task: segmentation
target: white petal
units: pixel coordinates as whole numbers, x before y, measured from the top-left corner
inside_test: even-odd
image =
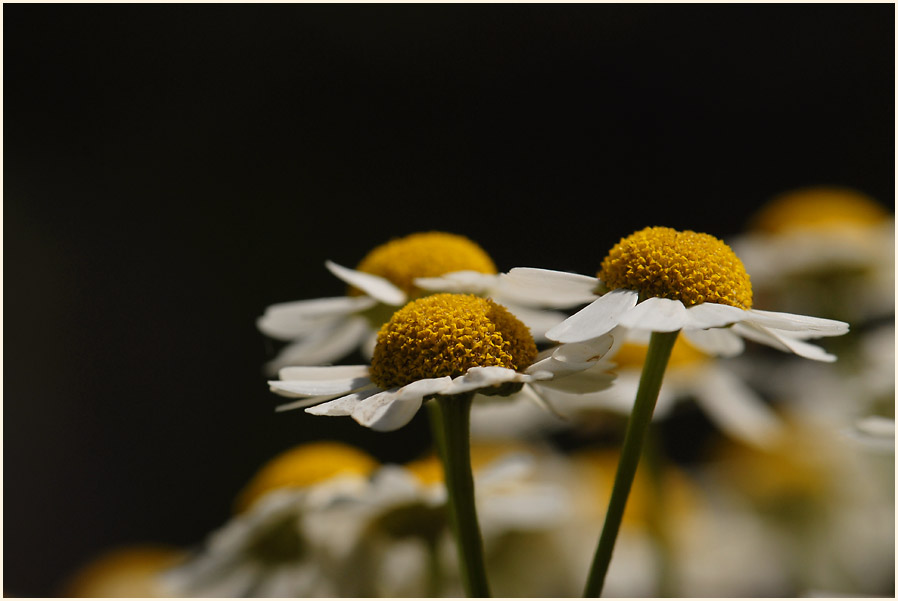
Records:
[[[266,373],[271,374],[284,367],[292,365],[318,365],[327,364],[340,359],[348,355],[364,341],[372,329],[367,319],[359,316],[355,316],[320,330],[310,335],[284,347],[278,352],[277,356],[266,364]]]
[[[563,322],[568,316],[562,312],[525,307],[511,303],[503,302],[502,298],[492,297],[496,302],[503,305],[529,329],[536,342],[544,342],[547,340],[545,335],[547,331]]]
[[[351,417],[360,424],[376,431],[392,431],[408,424],[420,408],[423,400],[423,395],[407,394],[401,399],[396,390],[389,390],[373,396],[361,402],[352,410]]]
[[[288,341],[307,334],[350,314],[365,310],[376,304],[376,300],[369,297],[360,296],[358,297],[335,297],[303,300],[271,305],[257,321],[257,326],[262,333],[276,339]]]
[[[734,325],[732,329],[744,337],[786,352],[790,352],[809,359],[827,362],[834,362],[837,358],[818,346],[807,343],[787,335],[781,330],[776,330],[747,322]]]
[[[279,405],[275,408],[275,412],[283,412],[320,404],[335,398],[334,395],[322,395],[320,396],[307,397],[303,396],[297,400],[292,402]],[[288,393],[273,391],[278,393],[281,396],[295,396]]]
[[[295,366],[282,368],[278,375],[280,380],[331,380],[345,378],[354,378],[367,377],[369,374],[369,365],[339,365],[337,366]]]
[[[370,296],[385,304],[398,306],[405,304],[407,298],[406,294],[392,283],[382,277],[343,267],[331,261],[327,261],[326,266],[332,273],[345,282],[365,292]]]
[[[655,332],[672,332],[680,330],[690,322],[686,307],[678,300],[655,297],[651,297],[636,305],[632,309],[621,315],[618,321],[623,327],[649,330]]]
[[[849,324],[839,321],[795,314],[756,310],[748,310],[750,317],[745,321],[769,328],[792,331],[800,334],[804,338],[842,335],[848,332]]]
[[[684,337],[694,346],[703,352],[712,355],[726,357],[731,357],[736,356],[742,353],[744,349],[744,342],[741,337],[734,333],[728,328],[714,328],[705,330],[685,330],[683,333]]]
[[[783,432],[783,424],[777,416],[757,394],[731,373],[718,367],[704,369],[694,382],[694,394],[696,401],[704,410],[715,424],[732,437],[762,448],[768,447],[777,441]]]
[[[448,292],[480,294],[496,286],[498,281],[498,274],[489,274],[468,270],[447,273],[439,277],[415,278],[414,282],[416,286],[423,289]]]
[[[281,370],[282,379],[286,375],[287,379],[276,380],[268,382],[273,391],[284,391],[295,395],[308,396],[333,395],[343,394],[367,386],[371,381],[367,374],[367,369],[361,370],[362,366],[335,366],[330,368],[326,367],[289,367]],[[355,369],[340,369],[346,367]]]
[[[354,410],[362,401],[382,395],[393,394],[389,391],[383,391],[376,388],[360,391],[335,399],[331,401],[307,408],[305,412],[315,415],[336,416],[346,416],[351,415]]]
[[[552,389],[575,394],[583,394],[595,392],[609,388],[613,383],[616,377],[614,373],[610,372],[605,364],[601,364],[588,369],[572,371],[560,377],[556,377],[550,380],[543,380],[533,385],[539,388],[547,387]]]
[[[436,378],[429,378],[415,381],[411,383],[401,387],[397,391],[397,395],[401,400],[416,399],[414,398],[422,399],[428,396],[441,393],[448,388],[452,381],[452,377],[447,376]]]
[[[485,367],[471,367],[464,375],[454,378],[441,394],[452,395],[490,387],[508,382],[528,382],[532,380],[531,376],[513,371],[514,370],[498,366],[489,366]]]
[[[507,297],[522,304],[558,308],[567,308],[591,302],[596,298],[595,290],[599,281],[593,277],[558,271],[534,268],[515,268],[499,276],[498,286],[494,292],[495,297]]]
[[[587,342],[562,344],[552,349],[551,356],[557,360],[572,363],[580,363],[593,362],[607,356],[613,347],[616,337],[611,333],[609,333]]]
[[[547,332],[546,337],[551,340],[566,343],[581,342],[596,338],[609,332],[620,323],[620,318],[635,307],[638,299],[638,292],[624,289],[617,289],[602,296]]]
[[[717,328],[746,320],[749,315],[747,311],[737,307],[714,303],[703,303],[689,307],[686,310],[688,320],[685,329],[700,329]]]

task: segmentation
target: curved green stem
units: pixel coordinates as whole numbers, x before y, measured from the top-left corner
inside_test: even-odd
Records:
[[[601,593],[610,563],[613,550],[642,450],[644,440],[650,424],[670,354],[679,332],[653,332],[650,341],[634,405],[629,419],[618,466],[604,523],[585,589],[584,597],[598,597]]]
[[[449,515],[458,550],[461,574],[465,592],[470,597],[490,597],[484,562],[483,545],[476,513],[473,476],[470,457],[470,410],[474,394],[464,394],[445,397],[437,396],[431,413],[435,439],[444,469],[448,498]]]

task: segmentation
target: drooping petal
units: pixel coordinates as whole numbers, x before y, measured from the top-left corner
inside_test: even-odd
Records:
[[[685,330],[682,334],[691,344],[703,352],[712,355],[726,357],[733,357],[742,353],[744,349],[744,343],[743,339],[728,328],[712,328],[704,330]]]
[[[733,325],[733,330],[746,338],[786,352],[790,352],[802,357],[823,362],[834,362],[837,358],[820,347],[790,336],[782,330],[777,330],[752,323],[745,322]]]
[[[400,396],[394,388],[364,400],[352,409],[351,416],[354,420],[363,426],[368,427],[376,431],[390,431],[398,429],[409,423],[422,405],[423,395],[409,393]]]
[[[291,367],[283,368],[280,372],[281,380],[269,381],[269,385],[274,392],[284,391],[293,395],[304,396],[339,395],[359,389],[371,383],[366,366],[333,366],[331,367]]]
[[[358,297],[335,297],[303,300],[276,304],[267,307],[264,314],[257,319],[257,327],[262,333],[275,339],[287,341],[306,335],[346,316],[367,309],[377,303],[376,299],[360,296]]]
[[[318,405],[306,408],[305,412],[315,415],[336,416],[346,416],[351,415],[353,411],[361,402],[371,398],[383,395],[392,395],[393,391],[383,391],[376,388],[372,388],[352,393]]]
[[[624,289],[617,289],[606,294],[597,299],[563,322],[546,332],[546,338],[563,343],[569,343],[582,342],[596,338],[605,334],[621,323],[621,318],[634,308],[638,299],[638,292]]]
[[[533,385],[539,388],[547,387],[552,389],[575,394],[582,394],[593,393],[611,387],[616,377],[606,364],[594,365],[588,369],[573,370],[559,377],[539,381]]]
[[[268,362],[265,367],[267,373],[271,374],[284,367],[292,365],[318,365],[327,364],[340,359],[348,355],[363,342],[371,331],[371,327],[368,321],[360,316],[353,316],[317,331],[281,349],[275,358]]]
[[[326,261],[326,267],[336,276],[345,282],[362,290],[372,297],[385,304],[398,306],[404,304],[407,299],[407,295],[392,283],[382,277],[347,268],[330,261]]]
[[[838,336],[847,333],[850,325],[841,321],[788,313],[757,310],[753,309],[748,311],[750,317],[744,321],[768,328],[793,332],[792,337],[811,338],[829,336]]]
[[[617,323],[628,328],[649,330],[655,332],[674,332],[682,329],[691,322],[686,308],[681,301],[657,297],[651,297],[636,305],[631,309],[620,316]]]
[[[599,281],[593,277],[553,270],[534,268],[515,268],[506,273],[500,275],[497,288],[494,292],[495,296],[509,299],[520,304],[556,308],[567,308],[588,303],[596,299],[595,290]]]
[[[531,381],[531,376],[513,371],[514,370],[498,366],[470,367],[464,375],[452,379],[450,383],[441,393],[447,395],[458,394],[475,390],[489,388],[493,386],[509,382],[519,382],[523,383]]]

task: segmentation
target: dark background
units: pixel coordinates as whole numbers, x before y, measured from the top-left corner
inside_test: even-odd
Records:
[[[501,270],[528,265],[593,274],[606,250],[621,237],[650,224],[703,231],[725,238],[741,231],[751,213],[774,193],[813,183],[859,188],[891,207],[894,199],[894,6],[890,4],[756,5],[4,5],[4,591],[10,595],[51,596],[76,566],[114,545],[148,541],[191,546],[228,518],[234,495],[263,461],[298,442],[330,437],[353,441],[385,460],[408,460],[428,445],[423,415],[401,432],[377,435],[346,419],[317,418],[298,411],[277,415],[260,369],[272,350],[255,329],[254,320],[273,302],[343,294],[343,285],[322,266],[327,258],[353,267],[370,248],[393,237],[431,228],[465,234],[483,245]]]

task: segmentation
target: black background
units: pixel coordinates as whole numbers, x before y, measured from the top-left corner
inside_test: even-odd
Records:
[[[190,546],[227,518],[234,495],[263,461],[298,442],[330,437],[354,441],[384,460],[408,460],[427,446],[427,429],[419,418],[397,434],[373,434],[348,419],[317,418],[298,411],[276,415],[260,366],[271,354],[253,321],[272,302],[343,294],[343,285],[322,266],[327,258],[352,267],[372,247],[393,237],[431,228],[465,234],[483,245],[500,268],[535,266],[593,274],[608,246],[647,224],[703,231],[725,238],[741,231],[752,212],[776,192],[813,183],[859,188],[891,207],[894,197],[894,8],[892,4],[698,5],[62,5],[4,4],[4,589],[8,595],[51,595],[79,564],[115,544],[150,541]]]

